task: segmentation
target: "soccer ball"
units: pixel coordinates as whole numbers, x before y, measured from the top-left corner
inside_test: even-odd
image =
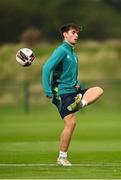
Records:
[[[25,66],[30,66],[33,62],[35,59],[35,55],[34,55],[32,50],[27,48],[23,48],[19,50],[16,54],[16,60],[20,65]]]

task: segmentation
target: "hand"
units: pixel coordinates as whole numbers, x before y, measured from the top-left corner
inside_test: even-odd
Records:
[[[80,89],[80,85],[76,85],[76,89],[79,90]]]

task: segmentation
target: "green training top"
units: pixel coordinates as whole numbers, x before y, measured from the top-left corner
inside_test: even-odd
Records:
[[[78,59],[75,53],[74,52],[73,48],[69,43],[65,42],[64,42],[57,48],[55,50],[48,60],[47,61],[43,66],[42,71],[42,83],[46,96],[52,97],[53,95],[53,89],[56,87],[58,87],[58,95],[70,93],[75,92],[77,91],[76,86],[78,84],[80,84],[78,80],[77,81],[78,71]]]

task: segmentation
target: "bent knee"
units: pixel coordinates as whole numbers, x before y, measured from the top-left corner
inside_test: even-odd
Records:
[[[72,120],[70,120],[70,121],[67,125],[68,128],[74,129],[76,126],[76,121]]]
[[[65,123],[68,128],[74,129],[76,125],[76,119],[74,114],[71,114],[67,116],[64,118]]]
[[[75,120],[74,122],[73,120],[70,124],[71,127],[74,128],[75,128],[76,124]]]
[[[96,93],[97,91],[98,96],[101,96],[103,93],[104,92],[102,88],[100,87],[95,87]]]

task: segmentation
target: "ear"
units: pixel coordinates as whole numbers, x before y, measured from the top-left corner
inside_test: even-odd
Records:
[[[67,38],[67,32],[64,32],[63,34],[64,38]]]

